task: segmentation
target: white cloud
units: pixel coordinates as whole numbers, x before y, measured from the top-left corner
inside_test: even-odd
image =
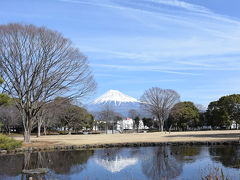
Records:
[[[151,0],[152,2],[156,2],[158,3],[167,5],[176,7],[181,8],[182,8],[192,11],[204,13],[209,13],[210,11],[210,10],[202,6],[196,5],[182,1],[176,0]]]
[[[114,70],[112,69],[123,71],[150,71],[155,72],[153,71],[159,72],[171,74],[187,75],[192,76],[198,76],[202,74],[197,73],[185,72],[175,71],[172,69],[176,69],[180,70],[182,69],[172,67],[154,66],[144,65],[146,66],[136,65],[135,66],[129,65],[125,65],[107,64],[90,64],[91,66],[99,68],[108,68],[110,70]]]
[[[114,78],[120,79],[116,74],[141,74],[140,71],[146,71],[153,74],[149,83],[141,82],[148,85],[156,83],[155,80],[160,77],[155,77],[156,72],[161,72],[160,76],[176,79],[180,76],[185,80],[181,85],[170,84],[179,91],[185,100],[193,100],[207,105],[210,100],[214,100],[223,95],[238,92],[237,82],[225,80],[224,77],[239,76],[240,68],[240,22],[227,16],[215,13],[211,9],[179,0],[105,0],[101,1],[93,0],[83,1],[71,0],[72,2],[97,7],[103,11],[106,7],[108,11],[112,13],[110,18],[106,17],[102,28],[100,27],[100,33],[92,34],[92,36],[79,38],[79,46],[82,51],[87,53],[93,67],[97,73],[115,73]],[[113,83],[116,87],[117,82],[106,81],[110,87]],[[123,83],[128,83],[134,81],[134,79],[120,81]],[[159,82],[162,86],[167,85],[163,82]],[[106,75],[102,75],[102,80]],[[141,88],[145,88],[144,84]],[[134,89],[132,92],[136,93]],[[136,77],[135,81],[138,82]],[[64,0],[69,2],[70,0]]]

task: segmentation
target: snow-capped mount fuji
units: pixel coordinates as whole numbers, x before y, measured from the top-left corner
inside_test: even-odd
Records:
[[[94,114],[103,110],[107,106],[105,105],[109,105],[113,111],[114,111],[121,114],[123,117],[124,118],[128,116],[128,114],[129,110],[134,109],[138,111],[140,111],[140,101],[121,92],[117,90],[109,90],[101,96],[88,105],[87,108],[89,112]]]
[[[138,100],[134,98],[124,94],[117,90],[110,90],[108,91],[104,94],[98,98],[94,101],[93,102],[92,104],[105,104],[114,102],[114,104],[118,106],[122,104],[120,103],[139,103],[139,101]]]

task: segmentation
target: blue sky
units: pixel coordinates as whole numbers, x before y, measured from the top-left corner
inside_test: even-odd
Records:
[[[210,101],[216,100],[221,96],[240,92],[240,0],[234,0],[121,0],[7,0],[0,0],[0,24],[6,24],[10,22],[31,23],[39,26],[43,25],[63,33],[63,35],[71,39],[78,48],[88,57],[92,71],[98,84],[97,93],[88,100],[89,102],[110,89],[116,89],[126,94],[139,99],[145,90],[154,86],[173,89],[179,93],[182,101],[189,100],[207,106]]]

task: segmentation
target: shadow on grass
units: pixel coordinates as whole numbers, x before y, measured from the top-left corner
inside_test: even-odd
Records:
[[[196,134],[180,135],[171,135],[167,137],[169,138],[184,137],[191,137],[202,138],[200,137],[209,138],[236,138],[240,137],[240,133],[228,134],[224,133],[226,134]]]

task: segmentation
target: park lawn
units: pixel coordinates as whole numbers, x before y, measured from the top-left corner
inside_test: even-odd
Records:
[[[219,130],[215,131],[199,131],[179,132],[175,132],[167,133],[169,132],[140,133],[118,134],[100,134],[78,135],[56,135],[42,136],[38,138],[35,136],[31,136],[31,144],[25,143],[24,142],[24,146],[36,146],[43,147],[41,146],[63,145],[67,145],[100,144],[106,144],[127,143],[150,142],[218,142],[235,141],[239,140],[240,134],[240,130]],[[23,137],[14,137],[16,140],[23,141]]]

